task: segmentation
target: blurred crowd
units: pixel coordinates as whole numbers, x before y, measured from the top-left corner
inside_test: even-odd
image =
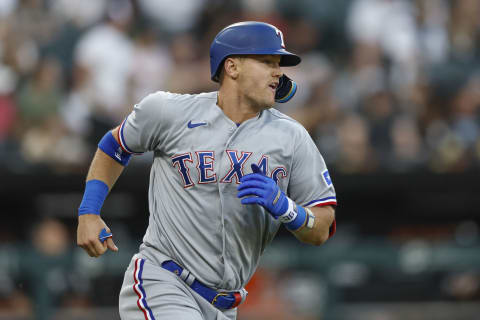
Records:
[[[297,67],[283,70],[300,85],[296,97],[289,102],[275,107],[301,122],[312,134],[330,168],[345,173],[366,173],[374,171],[409,172],[419,170],[438,172],[454,172],[474,169],[480,165],[479,107],[480,103],[480,0],[451,1],[443,0],[344,0],[320,2],[312,0],[240,0],[232,1],[210,0],[176,0],[174,4],[167,0],[55,0],[3,0],[0,4],[0,150],[2,167],[14,172],[22,172],[38,168],[62,172],[84,172],[98,141],[105,131],[117,125],[143,96],[158,90],[192,93],[216,90],[217,85],[209,79],[209,46],[214,36],[222,27],[240,20],[259,20],[272,23],[284,32],[287,49],[300,55],[304,61]]]

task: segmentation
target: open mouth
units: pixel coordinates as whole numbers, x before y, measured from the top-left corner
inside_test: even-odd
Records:
[[[276,90],[278,86],[278,83],[272,83],[268,86],[274,90]]]

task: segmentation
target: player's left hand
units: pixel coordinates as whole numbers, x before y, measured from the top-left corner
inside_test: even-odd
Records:
[[[288,200],[286,196],[273,179],[264,175],[260,169],[256,164],[252,164],[251,166],[253,173],[243,176],[240,180],[237,197],[242,198],[241,203],[246,205],[253,204],[257,204],[262,206],[269,211],[275,219],[287,212],[288,208]]]

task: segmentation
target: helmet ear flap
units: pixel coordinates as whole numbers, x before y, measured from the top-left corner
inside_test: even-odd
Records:
[[[297,90],[297,84],[287,76],[284,74],[280,77],[279,82],[279,84],[276,90],[275,97],[275,101],[279,103],[284,103],[289,101],[295,94]]]

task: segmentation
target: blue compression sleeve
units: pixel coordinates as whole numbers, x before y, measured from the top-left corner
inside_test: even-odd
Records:
[[[97,147],[102,150],[106,154],[119,163],[124,166],[126,166],[131,158],[131,154],[128,153],[122,150],[122,148],[114,137],[111,131],[108,131],[100,141]]]
[[[89,180],[86,184],[84,195],[81,203],[79,208],[78,215],[91,214],[95,214],[100,215],[100,212],[109,190],[107,184],[100,180],[93,179],[95,180]]]

